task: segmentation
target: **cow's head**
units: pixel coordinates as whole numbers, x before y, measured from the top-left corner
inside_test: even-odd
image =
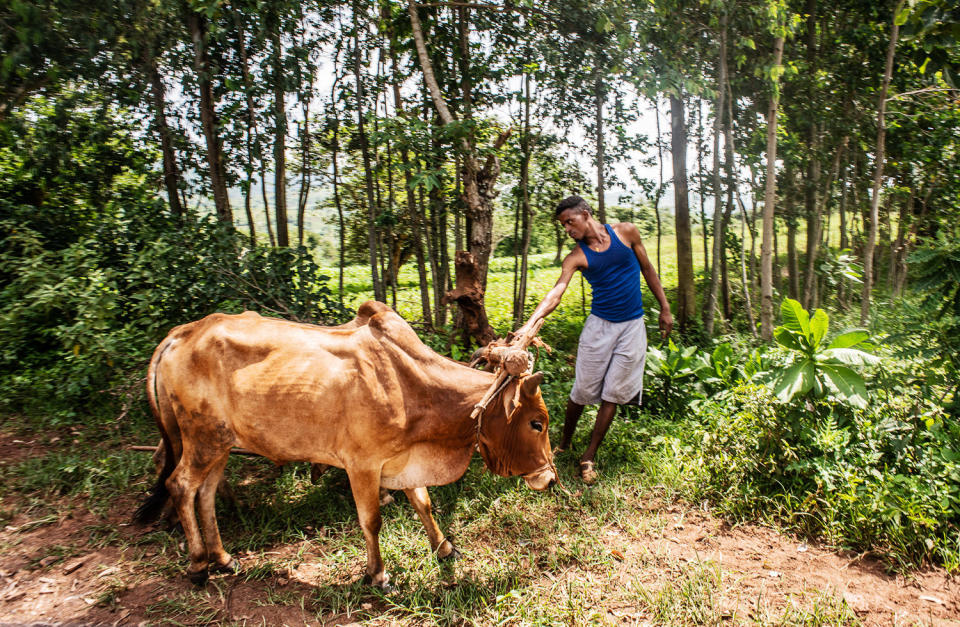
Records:
[[[513,378],[502,391],[502,403],[495,399],[484,413],[478,438],[478,448],[489,469],[500,476],[522,475],[530,489],[541,490],[550,487],[558,478],[553,464],[548,432],[549,415],[539,388],[544,376],[542,372],[526,374]]]

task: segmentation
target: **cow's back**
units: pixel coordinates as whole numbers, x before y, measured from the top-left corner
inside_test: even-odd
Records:
[[[236,315],[215,314],[173,330],[159,349],[157,386],[177,416],[178,427],[200,438],[247,448],[279,462],[301,460],[341,465],[361,448],[388,442],[403,425],[403,397],[394,362],[395,351],[382,350],[383,326],[367,324],[381,312],[360,309],[362,323],[340,328],[327,328],[262,317],[252,312]],[[386,309],[414,335],[397,315]]]

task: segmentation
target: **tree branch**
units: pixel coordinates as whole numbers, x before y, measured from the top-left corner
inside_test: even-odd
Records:
[[[448,7],[453,7],[473,9],[490,10],[498,12],[516,11],[522,13],[534,13],[555,22],[557,21],[557,17],[545,11],[531,7],[507,6],[503,6],[491,5],[483,3],[445,1],[441,2],[417,3],[417,7],[431,8]]]

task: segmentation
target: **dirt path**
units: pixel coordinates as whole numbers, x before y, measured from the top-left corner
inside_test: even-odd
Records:
[[[712,516],[675,504],[636,511],[636,520],[602,525],[602,543],[618,564],[612,573],[578,566],[545,573],[539,580],[526,582],[527,593],[587,605],[591,612],[571,622],[648,623],[711,622],[710,615],[730,624],[783,622],[793,607],[813,615],[838,604],[846,613],[842,623],[874,625],[960,625],[960,585],[942,570],[930,569],[905,577],[886,574],[877,563],[798,542],[756,525],[731,528]],[[352,572],[332,572],[324,566],[323,548],[310,540],[273,549],[274,560],[298,557],[294,569],[216,578],[203,590],[193,589],[182,576],[182,549],[157,539],[168,536],[126,523],[133,501],[117,503],[101,518],[75,503],[65,508],[74,513],[55,520],[19,515],[0,531],[0,623],[59,622],[91,624],[138,624],[143,622],[297,624],[397,623],[389,597],[365,592],[354,582],[360,575],[360,561]],[[686,594],[698,571],[716,584],[710,588],[710,614],[698,620],[682,607],[669,605]],[[641,604],[626,598],[622,591],[643,588]],[[469,553],[457,568],[468,577],[471,560]],[[344,595],[340,607],[333,598],[338,592]],[[444,585],[456,589],[456,577]],[[574,599],[574,585],[583,592]]]

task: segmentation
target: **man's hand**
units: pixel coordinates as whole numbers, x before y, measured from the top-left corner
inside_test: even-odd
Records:
[[[662,310],[659,317],[659,328],[662,339],[666,339],[671,332],[673,327],[673,316],[669,310]]]

